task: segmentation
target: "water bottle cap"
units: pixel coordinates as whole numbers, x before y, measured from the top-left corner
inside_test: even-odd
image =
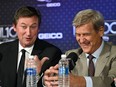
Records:
[[[30,54],[29,59],[33,59],[34,57],[35,56],[31,55]]]
[[[65,53],[64,55],[63,53],[61,56],[62,59],[65,59],[66,57]]]

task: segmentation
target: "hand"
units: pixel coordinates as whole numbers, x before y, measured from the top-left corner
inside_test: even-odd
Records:
[[[46,70],[44,74],[44,78],[43,76],[45,86],[50,87],[58,87],[58,64],[55,66],[53,66]]]
[[[114,78],[115,83],[116,82],[116,78]]]
[[[85,77],[79,76],[77,76],[70,74],[70,87],[86,87],[86,82],[84,78]]]
[[[39,74],[41,70],[42,66],[46,60],[50,60],[49,59],[48,57],[43,57],[42,60],[39,60],[38,55],[37,57],[35,54],[34,59],[37,65],[37,73]]]

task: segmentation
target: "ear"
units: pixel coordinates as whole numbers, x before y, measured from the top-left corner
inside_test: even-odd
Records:
[[[104,26],[101,26],[99,29],[99,35],[102,37],[104,34]]]
[[[16,25],[14,24],[12,24],[14,32],[15,31],[16,33]]]

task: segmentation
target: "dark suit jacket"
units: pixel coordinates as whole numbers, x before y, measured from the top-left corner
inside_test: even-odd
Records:
[[[93,77],[91,77],[93,82],[93,87],[112,87],[113,78],[115,78],[116,76],[116,46],[114,46],[105,42],[103,49],[99,57],[99,58],[96,63],[95,70],[95,76]],[[75,49],[67,51],[66,53],[68,56],[71,52],[75,52],[78,56],[78,60],[77,58],[76,64],[73,70],[72,69],[72,73],[75,75],[82,76],[88,76],[88,70],[87,63],[87,59],[84,52],[83,52],[81,48],[77,49]]]
[[[2,87],[17,87],[15,86],[16,84],[16,80],[17,66],[18,50],[18,45],[19,41],[18,40],[14,40],[16,41],[1,44],[0,47],[0,86],[2,83]],[[42,73],[48,68],[51,66],[55,65],[56,64],[57,64],[61,57],[60,57],[62,52],[61,51],[60,49],[59,49],[55,46],[49,43],[48,43],[45,41],[37,39],[34,45],[33,52],[32,50],[32,55],[38,55],[39,59],[41,59],[45,56],[49,57],[49,60],[44,63],[42,67],[41,73]],[[41,78],[38,83],[38,87],[42,87]]]

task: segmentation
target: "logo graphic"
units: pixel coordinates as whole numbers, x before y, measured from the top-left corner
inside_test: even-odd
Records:
[[[51,0],[36,0],[39,2],[43,2],[36,5],[39,7],[48,7],[46,8],[51,7],[60,7],[61,6],[61,2],[56,1],[54,2]]]
[[[43,2],[51,2],[53,0],[38,0],[36,1]]]
[[[39,33],[38,35],[39,39],[62,39],[63,38],[63,34],[61,32],[57,33],[53,32],[55,33]]]
[[[116,22],[105,22],[105,30],[104,34],[116,34],[116,28],[115,30],[116,26]]]
[[[7,25],[7,27],[5,24],[4,26],[0,26],[0,43],[11,41],[17,38],[17,35],[14,31],[12,26]]]

